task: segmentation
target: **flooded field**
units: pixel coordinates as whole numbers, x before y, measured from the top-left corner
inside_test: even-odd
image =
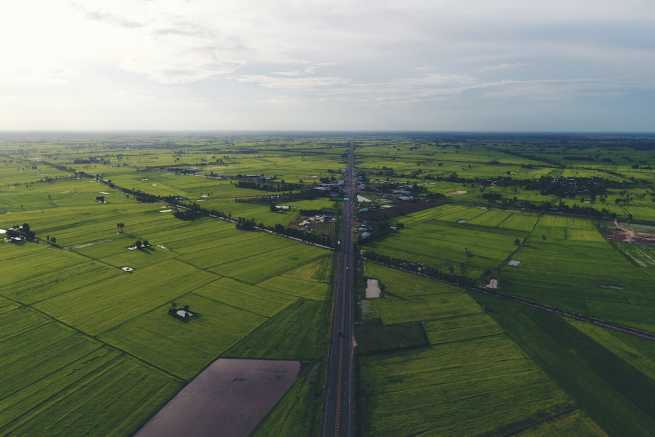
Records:
[[[249,435],[295,381],[300,370],[300,362],[294,361],[219,359],[213,363],[182,390],[155,415],[136,435],[140,437],[160,437],[190,435],[202,437],[217,436],[233,437]]]

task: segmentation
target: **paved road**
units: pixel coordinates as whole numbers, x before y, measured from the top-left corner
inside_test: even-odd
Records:
[[[334,280],[331,343],[328,361],[326,395],[325,408],[322,426],[322,437],[352,436],[353,368],[353,307],[354,251],[352,235],[353,223],[353,196],[355,196],[356,186],[353,161],[354,161],[352,145],[348,155],[348,164],[345,174],[344,191],[347,199],[344,201],[340,232],[341,243],[335,255],[336,264]]]

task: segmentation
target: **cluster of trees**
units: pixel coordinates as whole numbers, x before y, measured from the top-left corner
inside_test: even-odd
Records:
[[[265,204],[282,203],[305,200],[314,200],[325,196],[324,192],[311,189],[303,189],[302,191],[255,197],[235,198],[236,202],[248,203]]]
[[[136,240],[132,246],[139,250],[144,250],[152,247],[150,242],[147,240]]]
[[[395,176],[396,174],[395,170],[394,169],[389,167],[383,166],[382,168],[374,170],[370,170],[367,172],[374,175],[383,176]]]
[[[567,178],[561,177],[557,178],[553,177],[544,176],[536,180],[528,181],[524,183],[525,188],[539,192],[543,195],[554,195],[561,198],[574,198],[579,195],[588,195],[593,198],[607,194],[608,188],[622,188],[625,184],[618,183],[614,183],[605,179],[595,177],[589,178],[583,177]]]
[[[390,193],[396,190],[401,189],[404,191],[408,191],[414,195],[418,195],[427,191],[427,188],[421,185],[413,184],[404,184],[397,182],[386,181],[381,183],[375,184],[369,184],[368,189],[372,191],[384,194]]]
[[[33,231],[28,223],[24,223],[21,225],[15,225],[14,227],[10,228],[6,231],[6,238],[17,238],[22,239],[28,241],[34,241],[36,238],[36,233]]]
[[[77,158],[73,160],[74,165],[75,164],[103,164],[107,165],[111,164],[111,161],[102,157],[90,156],[86,158]]]
[[[523,209],[541,212],[557,212],[580,216],[599,218],[605,218],[612,219],[616,218],[616,214],[610,211],[606,208],[598,209],[586,206],[580,206],[576,204],[570,206],[563,203],[554,204],[550,202],[535,203],[527,200],[522,200],[515,197],[510,199],[505,197],[498,193],[490,192],[482,195],[483,198],[496,206],[507,208]]]
[[[199,207],[197,203],[193,203],[188,206],[182,206],[176,205],[173,214],[177,218],[183,220],[194,220],[203,216],[207,215],[206,211]]]
[[[251,231],[256,229],[257,225],[255,220],[247,218],[239,217],[236,223],[236,228],[240,230]]]
[[[416,199],[410,202],[405,202],[399,203],[390,208],[378,208],[372,207],[358,214],[360,220],[368,225],[372,237],[366,241],[383,238],[393,232],[391,225],[391,219],[418,211],[435,207],[443,204],[447,202],[447,197],[439,193],[430,193],[424,198]],[[397,227],[402,227],[402,224],[398,224]]]
[[[279,192],[284,191],[291,191],[301,189],[303,185],[295,183],[288,183],[282,179],[281,181],[262,179],[239,179],[236,184],[237,187],[267,191]]]
[[[267,228],[278,234],[285,235],[296,238],[306,241],[327,246],[333,247],[333,243],[332,239],[329,235],[313,233],[294,228],[286,227],[280,224],[276,224],[273,228]]]

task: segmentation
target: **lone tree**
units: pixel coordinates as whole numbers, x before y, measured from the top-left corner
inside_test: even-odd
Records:
[[[119,233],[123,233],[125,228],[125,224],[121,222],[116,224],[117,232]]]

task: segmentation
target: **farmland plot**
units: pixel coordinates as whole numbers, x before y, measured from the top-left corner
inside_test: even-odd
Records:
[[[324,256],[317,261],[314,261],[298,268],[284,273],[280,275],[259,283],[258,285],[265,288],[287,294],[305,298],[322,300],[327,298],[328,290],[328,282],[324,277],[326,271],[329,272],[329,266],[324,265],[329,263],[330,257]]]
[[[489,228],[473,225],[451,223],[423,222],[406,227],[395,234],[382,240],[368,245],[370,249],[378,253],[395,258],[417,262],[442,270],[477,279],[485,270],[495,267],[515,250],[515,240],[523,238],[526,234],[518,231],[495,228]]]
[[[493,431],[505,425],[528,418],[540,412],[566,405],[570,402],[564,393],[509,340],[503,336],[489,339],[464,341],[418,351],[384,356],[371,356],[362,359],[362,381],[367,390],[369,414],[369,435],[392,435],[422,433],[431,433],[441,435],[470,435]]]
[[[314,360],[323,356],[328,345],[328,304],[324,301],[305,300],[301,298],[274,316],[232,348],[226,352],[225,356],[232,357]]]
[[[277,243],[282,247],[266,252],[262,251],[255,255],[245,258],[219,265],[211,269],[211,271],[221,275],[230,277],[254,284],[260,283],[266,280],[302,266],[309,262],[325,256],[326,250],[312,246],[290,242],[290,243]]]
[[[0,314],[0,347],[3,351],[0,361],[3,370],[0,374],[0,433],[8,435],[80,435],[97,432],[124,434],[134,431],[146,417],[153,413],[160,403],[178,388],[178,382],[157,371],[104,346],[100,343],[27,308],[18,308]]]
[[[49,270],[40,274],[35,274],[0,287],[0,294],[30,305],[74,290],[82,287],[103,282],[115,276],[122,274],[119,270],[101,263],[80,258],[78,263],[68,266],[57,268],[56,263],[48,264]],[[58,254],[48,250],[50,257],[55,258]]]
[[[362,402],[367,408],[365,435],[402,435],[423,433],[438,435],[476,435],[486,433],[507,433],[511,431],[538,427],[551,415],[555,416],[564,411],[577,411],[571,399],[511,341],[496,322],[483,312],[481,307],[463,291],[448,285],[367,263],[367,275],[374,275],[384,283],[386,297],[372,302],[386,325],[413,320],[422,320],[431,347],[383,354],[361,356]],[[428,306],[425,298],[451,298]],[[603,435],[593,430],[580,435]],[[462,299],[452,300],[453,295],[461,295]],[[410,305],[411,310],[397,309]]]
[[[199,315],[189,322],[180,321],[168,314],[169,305],[165,305],[154,309],[146,314],[135,318],[101,335],[101,339],[167,371],[187,380],[195,375],[225,350],[260,324],[265,321],[265,317],[232,307],[192,293],[179,299],[179,304],[189,305],[191,311]]]
[[[216,301],[222,303],[260,315],[267,317],[271,317],[298,299],[295,296],[277,292],[252,285],[229,278],[223,278],[209,284],[202,286],[193,293]]]
[[[505,267],[500,276],[501,288],[510,293],[522,295],[541,302],[589,315],[647,329],[653,329],[655,318],[652,310],[655,306],[655,298],[650,291],[652,287],[652,278],[647,271],[633,264],[607,243],[589,221],[573,218],[544,216],[526,244],[514,258],[521,262],[520,267]]]
[[[97,285],[90,285],[50,299],[36,305],[37,308],[88,333],[95,335],[111,328],[122,322],[151,310],[216,279],[216,275],[196,269],[178,261],[170,260],[130,273],[124,273]]]

